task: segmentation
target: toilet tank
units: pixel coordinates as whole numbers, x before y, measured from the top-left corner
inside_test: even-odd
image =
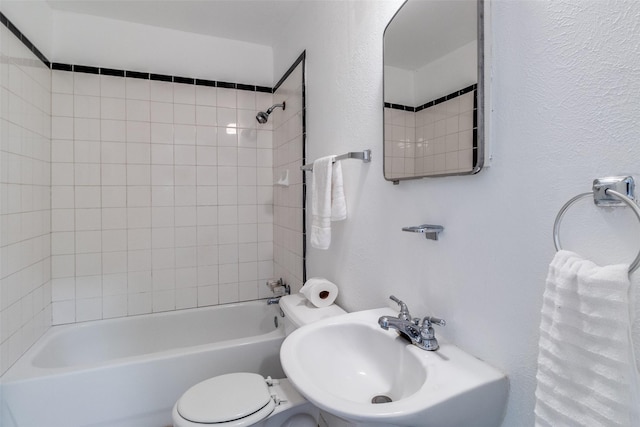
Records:
[[[284,321],[285,329],[285,334],[287,335],[297,328],[314,322],[322,319],[347,313],[344,310],[335,304],[325,307],[320,308],[313,306],[301,293],[283,296],[279,301],[280,306],[285,315]]]

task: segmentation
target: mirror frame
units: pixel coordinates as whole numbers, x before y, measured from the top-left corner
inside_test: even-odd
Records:
[[[383,69],[383,98],[382,113],[383,133],[382,137],[383,141],[383,176],[385,180],[397,185],[400,181],[427,178],[432,178],[452,176],[464,176],[476,174],[488,165],[487,160],[488,145],[487,145],[485,116],[486,102],[486,83],[485,78],[486,74],[485,65],[486,60],[485,49],[485,45],[486,41],[485,36],[486,21],[485,16],[485,3],[488,4],[489,0],[477,0],[477,66],[476,111],[474,119],[476,126],[475,125],[476,152],[477,160],[472,169],[468,172],[462,172],[403,177],[399,178],[387,178],[385,174],[386,157],[384,153],[385,151],[385,122],[384,118],[385,110],[384,55],[384,37],[391,23],[396,16],[410,0],[405,0],[387,24],[383,33],[383,50],[382,55],[383,61],[382,65]]]

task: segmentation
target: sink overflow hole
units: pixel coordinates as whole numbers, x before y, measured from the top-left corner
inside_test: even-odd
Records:
[[[390,397],[383,395],[377,395],[372,398],[371,402],[374,404],[388,403],[392,402],[392,399]]]

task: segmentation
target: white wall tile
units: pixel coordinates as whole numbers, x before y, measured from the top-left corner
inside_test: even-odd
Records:
[[[126,120],[130,121],[149,122],[150,120],[150,105],[149,101],[144,100],[130,99],[126,99]]]
[[[127,230],[127,247],[129,251],[138,250],[151,249],[152,245],[152,241],[151,228],[143,228],[139,229],[133,229]]]
[[[196,108],[196,124],[203,126],[217,126],[218,122],[217,107],[198,105]]]
[[[150,81],[141,79],[131,78],[125,78],[126,94],[126,99],[146,100],[150,100]]]
[[[80,209],[85,208],[99,208],[101,205],[101,188],[96,185],[91,186],[75,186],[75,207]]]
[[[74,82],[73,77],[73,73],[57,70],[53,70],[51,74],[52,78],[52,92],[57,93],[73,94],[73,86]]]
[[[101,101],[99,96],[93,96],[75,95],[73,100],[74,112],[74,118],[100,118],[101,114]]]
[[[197,307],[198,302],[197,298],[198,292],[198,288],[194,287],[187,287],[189,288],[176,289],[175,293],[176,301],[176,309],[181,309]]]
[[[174,104],[174,114],[173,119],[174,123],[178,124],[187,125],[194,125],[196,122],[196,113],[194,105],[180,104]]]
[[[136,315],[150,313],[152,312],[153,303],[152,302],[152,292],[148,292],[144,293],[134,293],[128,295],[128,315]]]
[[[106,97],[125,98],[125,79],[121,77],[114,76],[100,75],[100,82],[101,96]]]
[[[151,123],[151,142],[158,144],[173,144],[174,138],[174,126],[170,124],[162,123]]]
[[[196,195],[196,186],[182,186],[178,187],[175,193],[175,206],[195,206],[197,202]]]
[[[218,139],[218,128],[216,127],[202,126],[198,126],[197,131],[196,139],[197,145],[208,146],[216,146]]]
[[[201,86],[199,85],[195,87],[195,100],[197,105],[216,106],[216,88],[207,86]]]
[[[73,323],[76,321],[75,314],[75,300],[68,300],[66,301],[58,301],[52,303],[52,324],[55,325]]]
[[[102,231],[77,231],[75,234],[75,253],[96,253],[101,252],[102,248]]]
[[[107,187],[116,186],[123,186],[127,184],[126,166],[123,164],[103,164],[99,170],[101,172],[101,176],[100,181],[103,186],[103,200],[104,198],[104,191],[110,189]]]
[[[217,95],[217,106],[233,109],[237,108],[237,99],[236,95],[237,91],[231,89],[223,88],[218,88]]]
[[[271,94],[106,76],[82,75],[69,83],[65,77],[82,73],[65,73],[55,78],[58,86],[52,130],[59,138],[52,146],[51,226],[54,233],[51,240],[53,250],[52,271],[56,276],[56,302],[75,301],[65,306],[57,305],[56,321],[66,322],[115,317],[258,298],[257,279],[273,275],[272,132],[270,127],[258,128],[255,119],[257,99],[271,105]],[[21,172],[14,166],[14,176]]]
[[[101,118],[105,119],[118,120],[125,120],[126,116],[126,103],[124,99],[107,97],[100,97],[100,114]]]
[[[122,294],[120,295],[113,295],[105,296],[102,300],[102,310],[103,318],[107,319],[112,318],[123,317],[127,315],[127,294]]]
[[[99,75],[84,73],[73,73],[74,85],[74,94],[79,95],[85,95],[100,96],[100,77]]]
[[[102,208],[121,207],[126,207],[126,186],[106,186],[103,175],[103,185],[101,189],[102,195]],[[115,170],[127,170],[123,167],[120,169]],[[122,173],[121,177],[123,178],[126,176]],[[108,165],[103,165],[103,169]]]
[[[156,123],[173,123],[173,103],[167,102],[151,102],[150,107],[150,118],[151,122]],[[152,132],[153,135],[153,129]]]
[[[100,217],[101,222],[100,227],[94,229],[112,230],[123,229],[127,228],[127,213],[126,208],[122,205],[124,207],[120,207],[108,208],[106,207],[101,210]]]
[[[74,161],[78,163],[100,163],[101,151],[101,143],[98,141],[88,141],[76,140],[74,143]]]
[[[196,86],[191,84],[174,83],[173,86],[173,102],[179,104],[187,104],[194,105],[196,102]]]
[[[52,93],[52,109],[55,113],[56,116],[73,117],[74,109],[74,98],[72,94]]]
[[[73,121],[74,125],[73,129],[74,135],[74,139],[78,140],[82,140],[99,141],[101,138],[101,123],[100,119],[94,118],[74,118]]]
[[[101,137],[103,144],[105,141],[120,142],[125,142],[127,134],[126,122],[122,120],[116,120],[102,119],[100,123],[101,129]]]
[[[174,131],[174,143],[181,145],[195,145],[196,139],[196,126],[185,124],[177,124],[173,127]]]
[[[116,229],[114,230],[103,230],[101,236],[102,252],[127,251],[127,229]]]
[[[197,287],[197,298],[198,306],[216,305],[219,303],[218,294],[218,285],[211,285],[207,286]]]
[[[158,81],[150,81],[150,100],[155,101],[169,103],[173,103],[173,89],[172,85],[166,82]]]
[[[189,226],[185,227],[175,227],[175,247],[187,247],[196,245],[200,235],[201,234],[200,229],[193,226]]]
[[[215,185],[215,182],[212,184],[207,184],[207,182],[211,182],[216,180],[214,179],[212,180],[210,176],[208,177],[203,176],[202,179],[205,181],[201,181],[197,179],[197,171],[196,166],[174,166],[174,182],[176,186],[189,186],[196,185],[196,181],[198,181],[199,185]]]

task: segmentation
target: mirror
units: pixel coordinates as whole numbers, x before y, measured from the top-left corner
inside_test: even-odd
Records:
[[[407,179],[474,174],[480,171],[484,163],[484,135],[483,106],[484,102],[483,71],[483,0],[407,0],[391,20],[384,32],[384,178],[395,183]]]

